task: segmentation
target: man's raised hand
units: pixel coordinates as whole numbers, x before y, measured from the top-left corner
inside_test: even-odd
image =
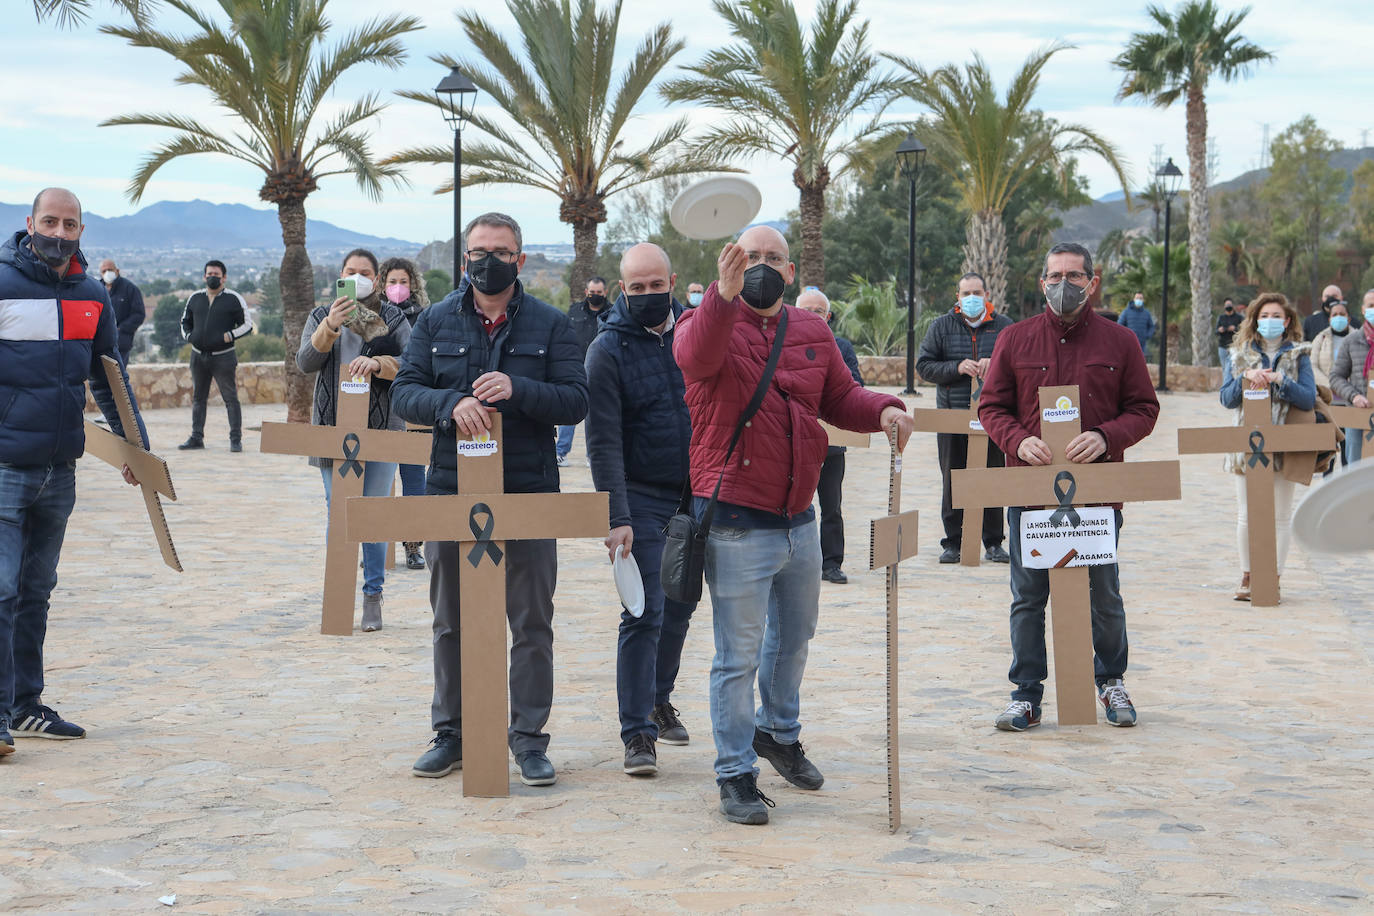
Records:
[[[732,242],[724,246],[718,260],[718,282],[717,289],[720,296],[727,301],[732,301],[742,292],[744,275],[748,261],[746,253],[742,247]]]

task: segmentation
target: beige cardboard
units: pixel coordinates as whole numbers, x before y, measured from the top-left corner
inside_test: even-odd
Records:
[[[868,448],[871,444],[871,434],[841,429],[823,421],[820,421],[822,428],[827,432],[830,446],[854,448]]]
[[[500,414],[492,416],[491,439],[497,443],[497,452],[481,457],[458,455],[458,494],[399,498],[350,499],[346,505],[348,538],[402,541],[457,541],[471,544],[459,577],[461,616],[461,680],[464,746],[463,795],[467,797],[505,797],[509,795],[507,648],[505,543],[510,540],[606,536],[609,506],[606,492],[576,493],[504,494]]]
[[[895,426],[887,432],[891,450],[888,507],[890,513],[887,517],[871,521],[870,570],[886,567],[886,632],[887,640],[886,663],[886,690],[888,787],[888,817],[890,831],[895,832],[901,827],[899,680],[899,610],[898,565],[902,559],[917,555],[919,514],[915,511],[904,513],[900,511],[901,483],[901,460],[896,445]]]
[[[916,408],[911,411],[916,431],[965,435],[968,440],[966,469],[981,470],[987,467],[988,436],[979,426],[975,429],[971,424],[978,420],[979,399],[974,398],[968,410]],[[963,510],[965,523],[962,527],[960,565],[974,567],[981,566],[982,550],[982,513],[987,506],[978,506],[971,503]],[[976,520],[973,524],[967,524],[970,519]]]
[[[1243,426],[1180,429],[1178,433],[1180,454],[1241,453],[1246,461],[1247,532],[1251,562],[1250,580],[1252,606],[1273,607],[1279,604],[1278,559],[1273,484],[1275,471],[1274,458],[1279,453],[1301,453],[1334,448],[1336,427],[1330,424],[1314,424],[1273,425],[1271,402],[1267,394],[1262,398],[1248,398],[1243,401]],[[1263,436],[1263,460],[1248,465],[1251,448],[1251,434],[1257,431]]]
[[[85,452],[120,470],[127,464],[139,482],[142,497],[164,563],[179,573],[182,569],[158,494],[175,501],[176,495],[165,460],[143,449],[131,403],[118,362],[110,357],[102,355],[102,366],[112,391],[125,435],[122,439],[109,430],[88,420],[85,424],[86,439]]]
[[[1374,409],[1349,406],[1331,406],[1329,412],[1335,423],[1343,428],[1360,430],[1366,441],[1374,441]]]
[[[336,421],[334,426],[269,422],[262,424],[261,452],[333,459],[321,625],[321,633],[328,635],[353,635],[360,541],[347,539],[345,501],[363,496],[362,461],[428,463],[431,439],[410,432],[367,429],[369,392],[350,393],[342,389],[342,378],[341,387],[336,393]]]
[[[1055,422],[1041,422],[1041,437],[1054,453],[1054,463],[1046,466],[955,471],[952,476],[952,504],[967,510],[966,502],[982,501],[994,505],[1033,507],[1058,506],[1054,480],[1064,471],[1073,476],[1073,506],[1181,499],[1180,464],[1176,461],[1078,464],[1067,461],[1066,448],[1081,431],[1081,417]],[[1051,610],[1057,714],[1060,725],[1096,724],[1097,699],[1093,691],[1092,643],[1088,567],[1050,569]],[[1060,398],[1067,398],[1070,407],[1082,410],[1078,386],[1040,387],[1039,393],[1040,410],[1055,409]],[[1067,490],[1070,484],[1061,481],[1061,490]]]

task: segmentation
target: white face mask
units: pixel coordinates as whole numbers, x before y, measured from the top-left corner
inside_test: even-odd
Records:
[[[113,270],[106,270],[101,275],[103,280],[107,285],[111,285],[118,278],[118,273]]]
[[[358,300],[364,299],[371,295],[374,290],[374,282],[364,274],[355,274],[350,276],[355,282]]]

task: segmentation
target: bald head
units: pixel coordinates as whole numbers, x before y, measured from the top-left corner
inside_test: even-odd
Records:
[[[33,202],[31,217],[37,221],[41,210],[64,209],[75,209],[77,222],[81,223],[81,206],[76,196],[68,189],[56,187],[50,187],[42,190],[37,194]]]
[[[817,315],[828,321],[830,316],[831,308],[829,298],[818,289],[813,287],[808,287],[798,296],[795,304],[799,308]]]
[[[788,260],[790,253],[787,240],[779,231],[772,227],[764,225],[757,225],[746,230],[739,238],[737,244],[748,252],[753,251],[776,254],[782,257],[784,261]]]
[[[630,274],[638,275],[649,273],[666,278],[670,276],[672,272],[670,260],[665,250],[656,244],[646,242],[633,245],[623,253],[620,263],[620,273],[623,284],[628,287]]]
[[[83,228],[81,206],[75,195],[67,189],[53,187],[42,189],[34,199],[31,216],[26,220],[29,234],[37,233],[45,236],[70,240],[79,239]]]

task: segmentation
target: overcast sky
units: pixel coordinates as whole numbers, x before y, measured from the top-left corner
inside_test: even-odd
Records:
[[[131,174],[164,132],[144,127],[99,128],[101,118],[137,110],[191,113],[213,127],[230,125],[201,90],[174,85],[177,68],[160,52],[133,48],[97,32],[94,22],[70,32],[33,22],[30,0],[10,0],[0,72],[0,202],[26,202],[42,185],[63,184],[76,190],[89,211],[112,217],[139,209],[124,194]],[[1143,3],[1060,2],[1052,8],[1019,0],[977,0],[954,3],[907,0],[860,0],[861,13],[871,20],[875,48],[909,56],[929,66],[968,61],[976,50],[988,60],[1001,88],[1031,50],[1058,38],[1078,46],[1056,56],[1045,72],[1036,104],[1058,119],[1089,125],[1120,146],[1135,181],[1143,176],[1157,143],[1186,170],[1183,105],[1167,110],[1113,101],[1120,76],[1107,63],[1133,30],[1146,26]],[[1258,165],[1265,122],[1274,134],[1305,114],[1312,114],[1343,146],[1359,146],[1365,129],[1374,130],[1374,69],[1367,64],[1374,40],[1368,0],[1312,0],[1295,16],[1291,2],[1258,0],[1244,26],[1246,36],[1276,53],[1279,58],[1236,85],[1213,84],[1209,92],[1209,112],[1222,181]],[[422,241],[451,237],[451,199],[431,193],[452,167],[412,168],[409,188],[389,191],[381,204],[370,203],[347,177],[329,177],[307,202],[308,215],[361,231]],[[399,71],[359,67],[338,84],[331,111],[371,89],[432,88],[445,73],[427,57],[441,48],[460,57],[472,53],[452,13],[460,6],[438,0],[412,0],[404,6],[422,19],[427,28],[411,37],[409,58]],[[162,167],[142,203],[196,198],[264,207],[257,197],[263,174],[232,160],[196,155]],[[626,0],[621,19],[621,60],[671,8],[674,28],[689,44],[676,61],[690,64],[727,35],[706,0],[688,0],[672,5]],[[558,202],[551,193],[508,186],[464,190],[464,214],[499,208],[518,218],[530,242],[570,242],[571,228],[557,220]],[[384,153],[415,145],[450,144],[452,135],[434,108],[396,98],[377,123],[375,147]],[[788,167],[774,159],[744,163],[763,192],[761,219],[779,218],[798,203]],[[392,5],[368,0],[333,0],[328,7],[337,35]],[[646,132],[676,116],[653,93],[641,104],[642,118],[631,124]],[[1109,170],[1092,158],[1082,163],[1095,197],[1118,188]],[[481,5],[489,20],[513,33],[513,24],[501,3]],[[920,114],[911,102],[892,106],[893,118]],[[809,18],[814,2],[798,0],[798,8]],[[114,14],[97,0],[99,22]]]

